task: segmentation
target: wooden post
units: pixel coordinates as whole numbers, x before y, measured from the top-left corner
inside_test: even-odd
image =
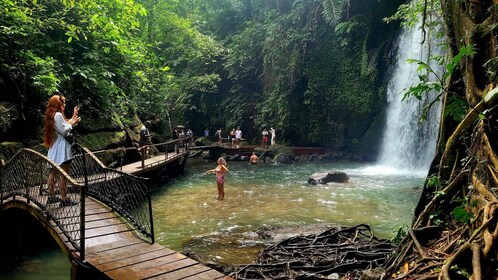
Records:
[[[28,178],[28,169],[26,166],[26,162],[30,161],[29,160],[27,157],[27,154],[23,153],[23,156],[24,154],[26,158],[22,158],[22,162],[21,162],[23,174],[23,176],[21,179],[21,181],[24,187],[24,196],[26,197],[28,205],[30,202],[30,197],[27,187],[29,185]]]
[[[120,171],[122,171],[123,163],[123,155],[124,157],[123,153],[120,153]],[[126,150],[124,150],[124,153],[126,153]]]
[[[145,167],[144,165],[145,157],[145,149],[146,145],[145,145],[141,147],[142,161],[142,169],[146,168]]]
[[[150,218],[151,236],[151,243],[154,244],[155,242],[154,232],[153,219],[152,204],[151,200],[151,196],[150,191],[148,191],[148,195],[149,211]]]
[[[0,204],[4,203],[3,202],[3,182],[2,177],[3,165],[3,159],[1,163],[0,161]]]

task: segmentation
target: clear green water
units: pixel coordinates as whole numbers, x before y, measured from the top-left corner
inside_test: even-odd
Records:
[[[380,167],[370,167],[354,163],[301,163],[289,165],[272,165],[263,163],[255,166],[242,162],[229,162],[228,166],[231,172],[226,176],[225,191],[225,200],[218,202],[214,175],[205,175],[204,172],[215,167],[216,163],[199,160],[189,160],[186,171],[184,175],[155,190],[153,194],[153,208],[156,242],[180,252],[187,250],[193,251],[200,255],[229,264],[245,264],[253,261],[263,245],[257,237],[256,230],[266,226],[301,226],[320,223],[335,223],[345,225],[354,225],[365,222],[372,226],[376,235],[385,238],[390,238],[394,235],[393,230],[401,225],[410,225],[413,211],[421,192],[415,188],[422,187],[425,174],[402,173]],[[23,265],[14,271],[1,274],[1,279],[69,279],[70,265],[58,248],[54,248],[29,256]],[[350,183],[316,186],[308,185],[307,180],[312,173],[333,169],[346,172],[350,177]]]
[[[24,262],[17,268],[12,271],[2,272],[0,275],[0,279],[17,280],[65,280],[70,279],[70,264],[67,258],[62,253],[54,242],[54,246],[43,251],[36,252],[25,257]]]
[[[319,223],[333,223],[345,225],[354,225],[365,222],[372,226],[376,235],[385,238],[391,238],[394,234],[393,230],[401,225],[410,225],[413,211],[421,191],[415,189],[423,186],[424,174],[401,173],[381,167],[367,167],[363,165],[351,163],[301,163],[289,165],[272,165],[268,164],[250,165],[245,162],[229,162],[230,173],[226,176],[225,189],[225,200],[218,202],[215,175],[205,175],[204,171],[214,168],[217,164],[199,161],[189,161],[186,176],[179,178],[156,191],[153,196],[153,207],[157,242],[172,249],[179,251],[190,250],[206,257],[230,264],[242,264],[252,262],[262,247],[261,241],[256,237],[256,229],[267,226],[301,226]],[[345,171],[350,177],[350,183],[313,186],[307,183],[308,177],[315,172],[334,170]]]

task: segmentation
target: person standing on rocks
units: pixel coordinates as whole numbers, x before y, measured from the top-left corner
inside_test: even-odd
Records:
[[[217,136],[217,141],[218,145],[221,145],[222,143],[222,135],[221,137],[222,129],[220,128],[215,132],[215,136]]]
[[[235,132],[235,140],[236,138],[235,142],[236,148],[240,148],[240,146],[242,138],[242,132],[240,128],[240,125]]]
[[[265,128],[262,133],[262,141],[263,147],[266,147],[267,149],[268,145],[268,134],[269,134],[267,130],[265,129],[267,128]]]
[[[272,127],[270,128],[271,138],[271,145],[275,145],[276,137],[276,133],[274,128]]]

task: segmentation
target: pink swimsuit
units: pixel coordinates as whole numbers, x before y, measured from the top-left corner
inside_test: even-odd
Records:
[[[225,180],[224,175],[224,174],[220,176],[217,175],[216,178],[217,182],[223,184]]]
[[[219,183],[223,184],[225,180],[224,176],[226,175],[223,172],[220,176],[219,173],[221,172],[221,168],[219,167],[218,167],[215,169],[216,173],[216,181]]]

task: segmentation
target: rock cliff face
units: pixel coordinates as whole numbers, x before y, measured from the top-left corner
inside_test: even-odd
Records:
[[[139,131],[142,123],[136,115],[130,119],[120,118],[115,114],[111,115],[101,119],[93,119],[86,121],[82,121],[82,128],[76,127],[76,131],[81,131],[81,135],[79,138],[79,143],[91,150],[99,150],[111,147],[124,146],[132,146],[132,142],[138,142],[139,138]]]

